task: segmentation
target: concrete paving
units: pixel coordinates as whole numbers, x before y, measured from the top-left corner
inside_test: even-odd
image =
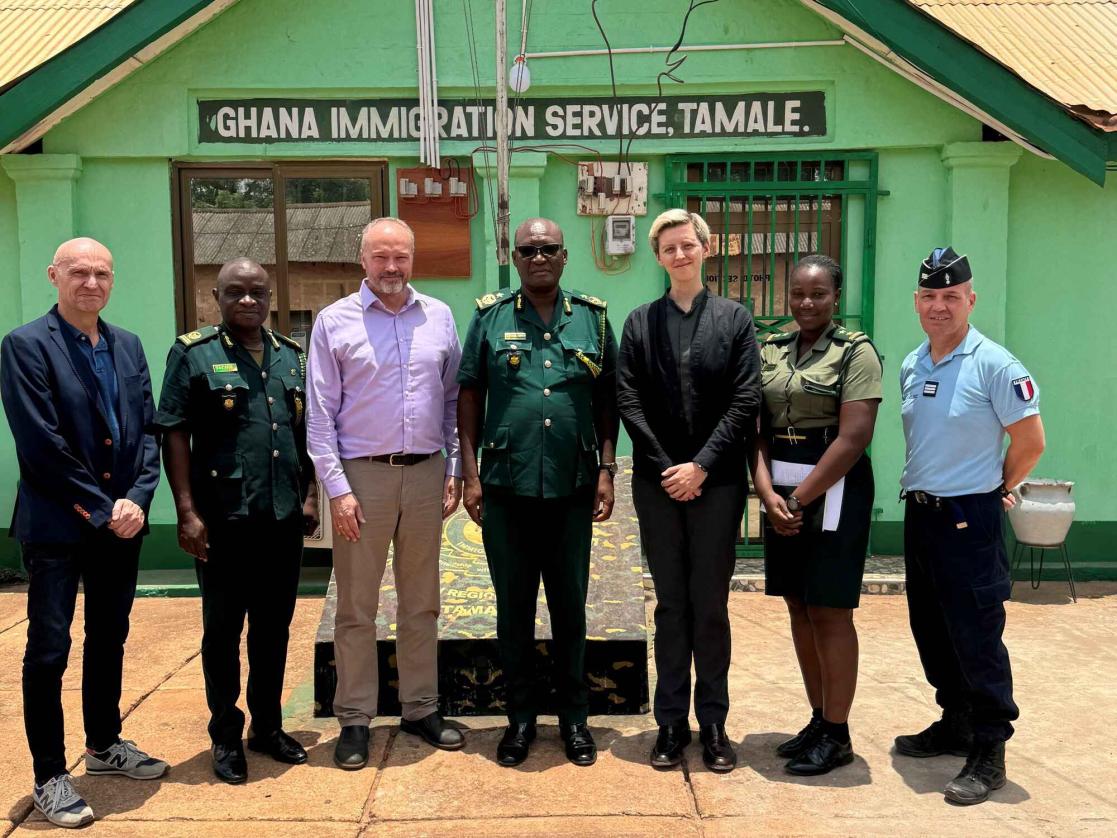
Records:
[[[285,727],[309,748],[310,764],[289,768],[249,752],[250,781],[243,786],[229,787],[212,778],[205,726],[206,711],[198,647],[200,603],[190,598],[136,600],[124,676],[125,736],[173,764],[167,777],[153,782],[87,777],[81,764],[80,655],[76,653],[64,680],[68,751],[77,785],[99,818],[86,832],[97,835],[148,838],[302,836],[563,836],[910,835],[1117,835],[1117,750],[1112,733],[1117,693],[1117,583],[1080,584],[1078,604],[1070,604],[1064,586],[1050,581],[1035,592],[1018,585],[1006,637],[1013,659],[1022,717],[1008,751],[1009,784],[986,805],[965,809],[945,804],[940,789],[960,768],[961,758],[907,759],[891,753],[892,737],[924,727],[937,714],[909,635],[903,596],[865,596],[857,616],[862,650],[860,687],[851,722],[857,758],[852,765],[818,779],[786,776],[773,746],[799,728],[808,716],[781,601],[755,593],[734,593],[731,600],[734,650],[729,730],[739,744],[740,768],[730,775],[714,775],[703,768],[696,744],[683,768],[659,773],[645,763],[656,732],[651,715],[591,719],[601,753],[596,766],[579,769],[566,763],[554,724],[544,724],[528,762],[516,769],[501,769],[492,759],[504,720],[484,717],[460,720],[469,729],[465,751],[444,754],[399,731],[394,719],[377,720],[367,769],[344,773],[331,765],[336,722],[312,718],[312,651],[321,598],[300,599],[293,628],[285,702]],[[25,631],[25,593],[0,590],[0,732],[8,746],[0,757],[0,834],[24,835],[52,829],[30,806],[30,761],[22,731],[19,674]]]

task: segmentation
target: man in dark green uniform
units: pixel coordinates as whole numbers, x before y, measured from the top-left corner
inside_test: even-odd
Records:
[[[307,497],[313,473],[305,445],[305,355],[297,343],[262,326],[270,310],[271,282],[264,268],[243,257],[224,264],[213,292],[221,311],[223,323],[179,336],[169,353],[156,421],[163,434],[164,461],[177,509],[179,546],[195,558],[203,608],[202,658],[210,720],[214,773],[224,782],[241,783],[248,777],[241,741],[245,715],[237,706],[240,689],[240,637],[246,614],[249,622],[247,703],[252,717],[248,747],[291,765],[307,761],[303,746],[282,731],[281,700],[290,622],[293,615],[299,577],[304,529],[317,524],[317,496]]]
[[[560,227],[547,219],[528,219],[516,230],[514,262],[522,280],[519,290],[490,293],[480,299],[465,342],[459,373],[458,418],[464,476],[464,503],[470,517],[480,526],[497,601],[498,641],[508,687],[507,706],[510,723],[497,749],[498,763],[514,767],[526,758],[541,705],[534,692],[535,616],[540,577],[545,588],[553,638],[554,690],[567,758],[577,765],[592,765],[596,759],[596,746],[587,727],[588,691],[584,676],[585,618],[592,522],[606,520],[612,512],[618,418],[615,409],[616,346],[602,299],[558,287],[567,258]],[[483,451],[479,473],[477,450]]]

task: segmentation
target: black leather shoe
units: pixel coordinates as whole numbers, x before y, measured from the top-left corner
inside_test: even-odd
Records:
[[[368,760],[368,746],[370,733],[367,725],[346,725],[342,727],[335,749],[334,758],[335,765],[347,770],[357,770],[364,767]]]
[[[776,754],[781,757],[788,758],[798,757],[808,750],[821,733],[822,721],[821,717],[812,717],[811,721],[795,736],[778,745],[776,749]]]
[[[787,763],[785,768],[788,773],[800,776],[811,776],[825,774],[838,767],[850,764],[854,758],[851,742],[839,742],[826,733],[820,733],[811,743],[807,749]]]
[[[419,736],[434,747],[444,750],[458,750],[464,747],[466,741],[461,731],[446,724],[444,720],[438,712],[434,712],[418,720],[413,721],[402,719],[400,728],[403,732]]]
[[[536,728],[534,723],[528,722],[510,723],[506,729],[497,747],[497,761],[499,765],[506,767],[514,767],[524,762],[528,755],[530,745],[536,737]]]
[[[216,744],[212,746],[213,769],[216,777],[226,783],[231,784],[239,784],[247,781],[247,767],[246,758],[240,741],[232,745]]]
[[[894,741],[896,751],[902,755],[918,758],[924,758],[947,754],[968,756],[973,745],[973,736],[967,715],[956,712],[946,712],[941,719],[917,734],[897,736]]]
[[[723,724],[714,724],[700,726],[700,740],[703,745],[703,761],[707,768],[714,772],[725,773],[731,772],[736,766],[737,756],[727,735]]]
[[[597,757],[596,745],[586,723],[574,723],[572,724],[560,724],[560,732],[565,745],[566,756],[571,763],[578,766],[589,766],[595,764]]]
[[[279,762],[293,765],[304,764],[307,760],[307,753],[300,743],[286,733],[281,728],[264,735],[257,735],[250,729],[247,741],[248,748],[253,751],[267,754]]]
[[[669,725],[663,725],[659,727],[659,734],[650,756],[650,764],[656,768],[669,768],[679,764],[682,759],[685,748],[691,741],[691,733],[688,722],[684,721]]]
[[[944,789],[945,800],[958,805],[973,805],[986,801],[991,792],[1004,786],[1006,782],[1005,757],[1005,742],[974,744],[961,771]]]

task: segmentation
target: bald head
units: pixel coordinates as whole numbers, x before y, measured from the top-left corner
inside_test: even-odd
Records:
[[[549,219],[538,217],[540,218],[530,218],[521,223],[516,229],[514,236],[514,246],[529,243],[533,239],[546,239],[559,243],[563,243],[563,233],[558,224]]]
[[[265,269],[258,262],[246,257],[237,257],[223,264],[217,276],[217,283],[219,287],[235,277],[239,279],[257,276],[262,276],[266,282],[269,277]]]
[[[218,274],[213,294],[221,313],[223,322],[240,340],[254,341],[258,339],[259,329],[269,315],[272,289],[269,274],[258,262],[246,257],[237,257],[223,264]]]
[[[59,267],[85,257],[107,262],[111,270],[112,264],[112,256],[108,248],[95,239],[87,237],[79,237],[64,242],[57,248],[52,261],[52,265]]]

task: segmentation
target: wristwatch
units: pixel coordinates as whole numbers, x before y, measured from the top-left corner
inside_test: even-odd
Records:
[[[785,502],[788,510],[793,513],[801,512],[802,506],[799,500],[795,495],[790,495]]]
[[[618,471],[618,465],[615,461],[608,463],[599,463],[599,470],[607,471],[612,477],[615,477]]]

